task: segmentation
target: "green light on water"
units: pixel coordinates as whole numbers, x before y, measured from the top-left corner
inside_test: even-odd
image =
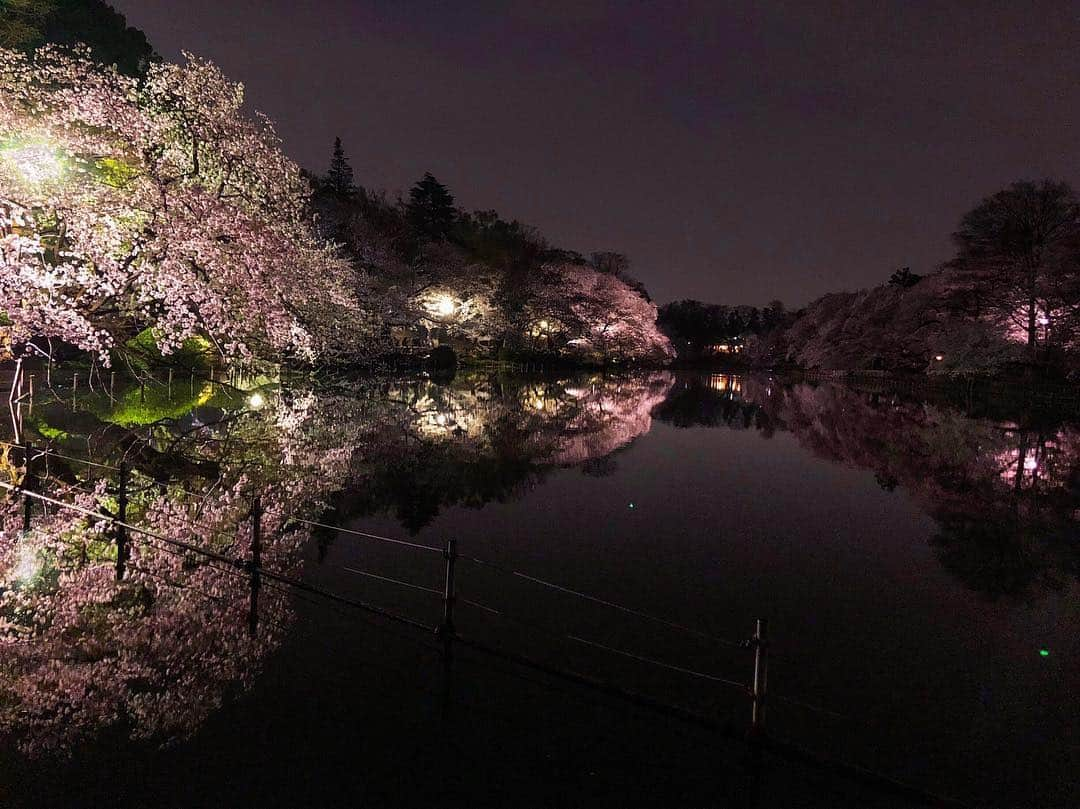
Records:
[[[1040,649],[1039,651],[1039,655],[1043,657],[1048,657],[1050,653],[1047,649]]]

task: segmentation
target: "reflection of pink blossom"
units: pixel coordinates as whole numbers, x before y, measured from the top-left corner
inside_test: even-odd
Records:
[[[574,465],[605,456],[648,432],[652,425],[652,411],[664,401],[674,382],[674,376],[665,372],[615,381],[607,380],[593,387],[591,392],[577,398],[578,413],[561,426],[560,434],[552,460],[559,465]]]

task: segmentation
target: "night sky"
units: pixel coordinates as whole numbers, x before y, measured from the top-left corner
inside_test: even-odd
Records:
[[[901,265],[923,272],[950,256],[949,235],[961,215],[978,200],[1015,179],[1054,176],[1080,186],[1080,5],[1068,2],[745,3],[691,2],[363,2],[356,0],[112,0],[168,60],[183,49],[214,59],[230,77],[246,83],[249,103],[276,120],[288,152],[309,170],[325,171],[334,135],[342,136],[359,183],[396,194],[429,170],[448,185],[464,208],[491,208],[536,226],[555,244],[584,252],[607,249],[628,253],[636,273],[660,302],[684,297],[760,305],[777,296],[795,307],[827,291],[873,286]]]

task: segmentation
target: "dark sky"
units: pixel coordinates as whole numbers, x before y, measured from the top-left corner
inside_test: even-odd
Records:
[[[724,3],[720,2],[431,2],[336,0],[111,0],[166,58],[176,59],[181,48],[211,58],[248,88],[248,103],[275,119],[289,153],[305,167],[324,172],[334,135],[342,137],[360,183],[397,193],[428,170],[445,182],[466,209],[491,208],[536,226],[556,244],[585,252],[609,248],[629,254],[635,271],[660,302],[683,297],[760,305],[777,296],[794,307],[830,290],[859,288],[880,282],[898,265],[925,271],[950,255],[949,235],[961,215],[978,200],[1016,178],[1054,176],[1080,184],[1080,5],[1073,2]]]

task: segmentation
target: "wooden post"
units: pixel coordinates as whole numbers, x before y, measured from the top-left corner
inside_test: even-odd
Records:
[[[128,553],[127,544],[127,513],[128,497],[127,493],[128,483],[128,468],[126,462],[121,461],[118,470],[118,501],[116,535],[117,548],[116,567],[116,577],[118,581],[124,579],[126,562]]]
[[[27,442],[24,449],[25,457],[25,472],[23,480],[23,487],[27,492],[31,481],[32,469],[32,455],[33,449],[31,444]],[[32,499],[28,494],[24,494],[23,532],[29,532],[31,527],[31,521]]]
[[[444,554],[446,565],[444,592],[444,608],[443,619],[438,631],[448,639],[454,635],[455,629],[453,619],[454,606],[456,601],[455,588],[455,568],[457,555],[456,550],[456,539],[450,538],[447,542]]]
[[[76,401],[78,379],[78,375],[76,372],[73,376],[72,391],[72,406],[74,410],[76,408],[77,400]]]
[[[116,375],[115,372],[110,372],[110,386],[109,390],[110,400],[115,401],[115,397],[114,393],[115,389],[115,379]]]
[[[195,379],[194,372],[192,370],[190,378],[190,395],[194,398],[195,388]]]
[[[32,415],[34,399],[34,384],[35,376],[32,372],[28,377],[28,393],[29,401],[28,412]]]
[[[172,396],[173,378],[174,372],[172,368],[168,369],[168,398],[171,402]]]
[[[754,633],[751,642],[755,652],[752,694],[753,701],[751,730],[753,735],[758,736],[764,733],[767,687],[768,647],[766,637],[767,622],[763,619],[757,619]]]
[[[256,635],[258,624],[258,595],[261,584],[260,572],[261,560],[261,519],[262,513],[261,498],[256,497],[253,503],[251,515],[252,523],[252,537],[250,571],[250,595],[249,632],[252,637]]]

